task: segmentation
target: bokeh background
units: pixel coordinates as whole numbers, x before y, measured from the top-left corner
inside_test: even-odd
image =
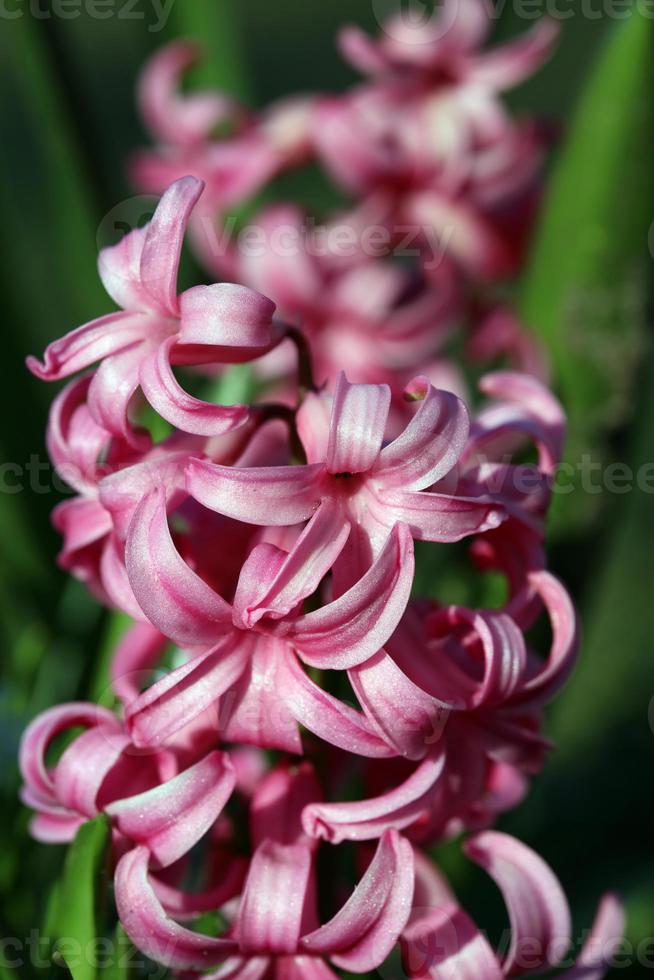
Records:
[[[24,367],[24,355],[109,308],[95,272],[99,226],[114,204],[132,196],[125,165],[130,152],[146,142],[133,99],[136,75],[150,52],[177,35],[197,37],[206,45],[208,61],[193,79],[227,87],[255,105],[296,90],[339,90],[356,79],[337,54],[333,35],[345,19],[377,29],[371,0],[174,0],[164,30],[152,30],[156,18],[145,0],[133,8],[144,17],[95,19],[81,6],[77,17],[54,16],[48,1],[7,3],[0,13],[0,242],[1,359],[0,364],[0,639],[2,655],[0,753],[1,814],[0,879],[4,935],[20,937],[39,925],[65,849],[34,844],[27,836],[28,813],[17,802],[16,752],[21,731],[35,713],[57,702],[96,695],[102,690],[106,653],[121,623],[107,617],[80,586],[55,570],[57,543],[48,515],[59,498],[46,463],[43,431],[54,390],[30,377]],[[515,110],[541,114],[562,127],[552,171],[559,209],[537,246],[545,254],[558,234],[559,254],[531,288],[528,317],[551,351],[555,386],[572,412],[571,459],[627,463],[634,471],[654,462],[654,362],[651,355],[652,181],[651,125],[654,10],[636,43],[615,41],[630,28],[606,2],[562,3],[562,39],[551,63],[509,99]],[[580,487],[557,500],[550,538],[551,568],[567,581],[583,614],[583,656],[572,682],[549,713],[549,730],[558,747],[525,804],[500,824],[536,848],[556,869],[570,898],[578,928],[589,926],[598,894],[608,886],[622,891],[628,904],[629,933],[641,963],[614,975],[649,976],[654,964],[654,911],[654,465],[649,465],[649,490],[589,493]],[[439,855],[471,911],[492,930],[501,927],[498,896],[480,874],[459,861],[455,847]],[[497,40],[523,30],[530,25],[508,1],[497,17]],[[282,188],[311,207],[323,192],[308,172]],[[553,302],[558,283],[571,275],[574,301],[557,309]],[[457,590],[441,565],[433,578]]]

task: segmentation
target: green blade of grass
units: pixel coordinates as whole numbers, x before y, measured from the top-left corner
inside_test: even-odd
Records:
[[[631,388],[643,348],[647,277],[652,258],[647,253],[647,237],[654,207],[651,91],[654,87],[654,25],[635,8],[628,19],[614,26],[584,92],[554,172],[524,286],[521,307],[523,318],[545,341],[551,353],[557,385],[569,416],[568,459],[574,464],[586,453],[600,458],[607,432],[626,421],[631,403]],[[557,495],[553,516],[558,527],[591,520],[599,500],[577,493]]]
[[[110,824],[106,815],[101,815],[82,825],[69,849],[46,929],[52,941],[53,961],[68,968],[74,980],[95,980],[97,972],[97,952],[96,941],[102,934],[102,908],[107,886],[106,860],[110,837]]]

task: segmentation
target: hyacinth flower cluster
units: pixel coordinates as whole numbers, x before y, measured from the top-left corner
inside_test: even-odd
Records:
[[[345,96],[294,98],[255,117],[220,93],[179,94],[179,77],[196,53],[184,42],[162,50],[145,70],[140,92],[145,118],[162,144],[136,161],[138,182],[162,194],[151,220],[99,254],[99,276],[118,309],[70,332],[28,365],[44,381],[70,379],[53,402],[47,440],[53,464],[75,492],[52,515],[64,541],[59,562],[102,602],[133,620],[112,655],[110,704],[72,703],[50,708],[31,723],[21,743],[24,802],[33,810],[32,834],[45,843],[69,842],[84,822],[103,812],[111,822],[111,868],[117,915],[136,948],[184,976],[325,980],[346,973],[491,980],[565,967],[568,978],[602,978],[624,928],[620,902],[607,892],[583,947],[574,951],[568,902],[553,871],[531,848],[493,826],[521,802],[550,752],[543,710],[567,682],[578,652],[578,623],[565,586],[546,568],[545,529],[554,472],[563,450],[565,416],[545,382],[539,351],[508,309],[485,297],[519,267],[537,192],[543,133],[510,119],[498,96],[537,67],[555,38],[547,22],[506,48],[482,52],[489,21],[484,4],[468,0],[443,7],[436,37],[407,37],[399,20],[374,41],[353,28],[342,32],[341,49],[367,80]],[[271,234],[262,256],[244,255],[235,239],[219,254],[209,244],[231,207],[255,195],[274,175],[314,157],[354,200],[346,221],[362,232],[374,220],[394,235],[401,224],[455,229],[435,270],[423,242],[414,265],[368,255],[360,241],[353,254],[275,251],[273,232],[305,220],[293,202],[268,208],[259,220]],[[461,905],[432,857],[435,845],[462,837],[465,856],[488,872],[503,894],[512,927],[509,947],[497,951]],[[505,596],[489,608],[452,605],[417,589],[421,555],[465,546],[469,578],[501,577]],[[226,377],[234,364],[250,364],[251,396],[237,405],[198,397],[198,384]],[[469,357],[490,366],[502,356],[509,366],[483,373],[474,392],[442,345],[464,323]],[[178,291],[178,268],[186,233],[218,282]],[[210,936],[193,928],[196,919],[217,909],[223,928]],[[550,642],[535,649],[532,629],[545,623]],[[217,140],[212,131],[227,121],[233,132]]]

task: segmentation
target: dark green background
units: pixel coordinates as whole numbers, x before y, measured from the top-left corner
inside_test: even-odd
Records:
[[[44,433],[47,410],[55,390],[28,376],[22,360],[72,327],[110,309],[95,274],[96,230],[107,211],[133,193],[124,175],[127,155],[146,140],[134,106],[134,80],[147,55],[163,42],[181,34],[201,37],[213,58],[196,79],[223,84],[258,105],[293,91],[341,89],[356,77],[338,58],[333,40],[338,25],[346,18],[373,29],[375,24],[370,4],[330,0],[249,0],[231,5],[219,0],[176,0],[164,33],[149,32],[151,20],[38,18],[28,14],[11,21],[0,17],[0,145],[2,376],[0,387],[1,448],[4,461],[24,466],[32,456],[45,461]],[[635,944],[654,934],[653,781],[654,611],[651,496],[635,492],[589,501],[589,517],[565,522],[551,544],[552,567],[568,581],[584,614],[586,640],[576,677],[551,711],[549,728],[559,747],[525,805],[500,824],[520,836],[550,860],[567,889],[579,928],[589,926],[597,896],[607,887],[619,888],[627,899],[630,940]],[[82,588],[55,571],[56,538],[49,526],[49,513],[57,499],[52,492],[6,492],[0,492],[0,602],[3,675],[0,690],[2,811],[5,825],[0,858],[0,879],[6,935],[21,936],[40,922],[49,887],[56,878],[62,850],[32,843],[26,835],[27,813],[17,805],[16,749],[21,730],[36,712],[59,701],[88,696],[100,673],[104,618]],[[551,64],[510,99],[514,107],[567,122],[608,32],[617,26],[605,16],[591,20],[572,4],[573,15],[563,23],[563,39]],[[654,417],[647,321],[641,301],[635,313],[643,350],[627,377],[627,408],[602,438],[605,457],[637,465],[654,458]],[[502,923],[489,907],[494,891],[447,850],[443,856],[462,895],[484,925]],[[497,38],[526,28],[508,6],[498,23]],[[652,263],[642,240],[642,269],[648,276]],[[620,195],[631,178],[627,160],[622,184],[614,189]],[[311,183],[304,180],[301,193],[310,204]],[[633,967],[627,975],[650,972]]]

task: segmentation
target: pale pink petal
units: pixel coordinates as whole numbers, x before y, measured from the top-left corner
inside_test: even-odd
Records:
[[[569,594],[560,582],[547,571],[529,573],[528,583],[541,598],[546,606],[550,619],[553,637],[550,651],[545,665],[521,687],[518,698],[513,699],[519,702],[528,702],[535,701],[540,704],[550,700],[565,684],[573,669],[575,664],[580,642],[578,618]]]
[[[536,24],[532,30],[516,40],[505,44],[495,50],[476,57],[470,76],[472,82],[481,86],[499,91],[516,86],[536,72],[549,56],[559,35],[559,26],[553,19],[544,17]]]
[[[479,383],[480,390],[489,397],[512,404],[528,413],[541,425],[544,431],[543,441],[548,452],[547,461],[551,470],[562,458],[566,427],[565,414],[560,403],[545,384],[533,377],[518,372],[498,371],[484,376]]]
[[[301,658],[309,665],[329,669],[344,669],[362,662],[381,649],[396,627],[406,607],[412,587],[414,570],[413,543],[410,533],[404,525],[399,524],[394,526],[379,557],[364,576],[344,594],[322,608],[293,620],[281,622],[270,626],[271,631],[286,638],[296,647]]]
[[[99,457],[109,438],[109,434],[93,420],[86,404],[86,399],[91,379],[89,374],[72,381],[59,393],[53,402],[49,414],[46,441],[49,456],[59,475],[70,486],[80,492],[93,490],[97,482]]]
[[[283,681],[284,661],[292,655],[284,643],[269,637],[241,634],[241,644],[248,642],[248,654],[241,673],[233,688],[223,698],[220,705],[221,734],[225,740],[238,743],[252,744],[263,748],[301,754],[302,748],[297,722],[285,698]]]
[[[163,452],[158,455],[152,454],[142,461],[126,467],[103,478],[98,487],[101,504],[111,516],[115,533],[120,540],[125,541],[135,511],[145,495],[157,488],[162,488],[165,493],[167,506],[171,511],[187,497],[184,471],[191,449],[197,452],[200,440],[193,440],[189,451],[175,452]],[[154,453],[159,452],[158,446]]]
[[[215,360],[220,363],[222,349],[226,347],[224,361],[231,361],[230,348],[244,348],[243,358],[252,359],[267,351],[276,339],[273,329],[273,315],[276,304],[262,294],[244,286],[231,283],[196,286],[184,292],[180,298],[181,322],[178,340],[180,344],[204,345],[216,348]]]
[[[120,726],[114,715],[105,708],[84,702],[72,702],[51,708],[43,712],[33,720],[22,735],[19,752],[19,764],[22,776],[28,787],[42,795],[47,799],[56,800],[55,785],[52,774],[45,762],[47,749],[51,741],[59,734],[69,729],[81,726],[89,728],[102,727],[113,734],[120,733]]]
[[[125,234],[117,244],[103,249],[98,254],[98,273],[106,291],[114,302],[123,309],[135,313],[161,313],[141,281],[141,261],[147,229],[144,225]]]
[[[371,75],[377,75],[386,71],[389,66],[389,62],[380,49],[380,45],[373,40],[358,27],[354,25],[345,25],[338,33],[338,46],[341,54],[346,61],[361,73]]]
[[[49,345],[45,350],[43,364],[31,356],[27,358],[27,365],[31,372],[42,380],[51,381],[60,380],[86,368],[104,358],[124,350],[148,336],[150,318],[146,315],[135,313],[116,312],[96,319],[72,331]]]
[[[511,924],[511,943],[503,964],[505,974],[516,972],[526,974],[541,971],[545,968],[557,965],[565,955],[570,944],[571,934],[570,912],[561,885],[549,867],[535,852],[513,837],[494,831],[485,831],[468,839],[464,846],[467,855],[486,870],[501,889],[507,905]]]
[[[375,478],[383,488],[398,488],[405,491],[425,489],[446,476],[456,464],[465,446],[469,431],[468,413],[462,402],[453,394],[435,389],[426,378],[419,377],[413,380],[406,390],[408,400],[420,400],[420,406],[402,434],[381,451],[374,473]]]
[[[204,182],[192,176],[185,176],[171,184],[160,199],[152,219],[145,229],[145,235],[139,269],[140,284],[147,292],[154,309],[171,317],[179,316],[179,303],[177,295],[177,275],[183,241],[190,215],[204,188]]]
[[[150,351],[140,364],[139,381],[145,397],[159,415],[171,424],[182,431],[205,436],[218,436],[223,435],[241,426],[249,419],[249,409],[243,405],[226,406],[208,403],[188,394],[180,385],[174,375],[170,361],[171,353],[176,343],[176,338],[172,337]]]
[[[105,808],[120,832],[135,843],[146,845],[155,862],[161,867],[167,867],[188,852],[215,822],[231,795],[235,782],[234,772],[228,756],[219,752],[211,752],[201,760],[169,780],[143,793],[113,802]]]
[[[502,980],[506,976],[487,940],[463,909],[459,907],[454,899],[446,899],[433,908],[422,908],[419,915],[404,929],[401,942],[403,965],[408,976],[419,980]]]
[[[382,445],[390,404],[391,390],[385,385],[350,384],[342,371],[338,378],[334,396],[326,461],[327,470],[333,474],[356,474],[368,471],[376,461]]]
[[[427,694],[413,683],[383,650],[367,661],[351,669],[349,674],[353,689],[366,714],[380,732],[383,738],[397,750],[398,754],[410,759],[421,759],[441,736],[450,711],[445,703]]]
[[[283,961],[287,958],[276,958],[272,961],[270,957],[247,957],[235,956],[230,958],[215,972],[204,974],[205,980],[270,980],[271,963],[274,963],[277,971],[277,964]],[[274,980],[278,980],[277,973]]]
[[[100,560],[100,580],[111,605],[136,620],[141,621],[145,619],[144,614],[135,597],[125,568],[123,543],[117,540],[116,535],[110,535],[105,542]]]
[[[177,969],[193,969],[200,970],[220,962],[236,951],[236,944],[231,940],[210,937],[187,929],[179,925],[167,916],[158,899],[148,878],[149,850],[144,847],[138,847],[123,856],[119,862],[115,874],[115,895],[119,918],[126,932],[136,947],[156,961]]]
[[[257,848],[251,863],[239,913],[237,935],[241,951],[250,954],[275,953],[279,955],[296,953],[301,930],[311,870],[311,850],[305,845],[283,845],[268,839]]]
[[[451,543],[473,534],[479,534],[497,527],[505,518],[505,512],[496,504],[473,498],[436,493],[382,489],[377,491],[380,504],[377,514],[387,524],[402,522],[408,525],[414,538],[422,540]]]
[[[29,829],[31,836],[40,843],[53,844],[70,843],[74,838],[79,828],[85,821],[84,817],[67,814],[64,812],[60,814],[44,813],[37,813],[30,822]]]
[[[97,814],[96,798],[105,778],[117,762],[130,741],[127,735],[100,727],[93,727],[80,734],[63,753],[54,771],[54,780],[57,799],[69,810],[91,817]]]
[[[140,747],[159,746],[217,701],[222,694],[239,678],[247,663],[248,649],[246,644],[234,643],[231,639],[227,642],[177,668],[155,683],[129,705],[125,713],[126,724],[135,745]]]
[[[299,523],[311,517],[320,503],[321,495],[318,483],[323,471],[322,465],[254,467],[244,468],[222,466],[199,460],[192,460],[187,470],[187,487],[192,497],[210,509],[244,522],[261,525],[283,526]]]
[[[440,10],[440,19],[438,25],[438,33],[442,36],[444,45],[459,50],[471,52],[480,47],[488,36],[491,26],[491,21],[488,8],[477,0],[444,0]],[[428,37],[430,25],[426,24],[425,30]]]
[[[342,550],[351,527],[339,507],[330,500],[325,498],[305,528],[290,553],[274,549],[276,563],[274,569],[270,563],[272,546],[260,546],[254,549],[242,569],[234,601],[234,609],[245,626],[250,628],[267,615],[277,619],[288,614],[301,601],[314,593]],[[259,561],[265,557],[265,566]]]
[[[129,413],[130,403],[139,386],[139,374],[140,366],[148,351],[148,344],[136,344],[104,359],[93,376],[88,393],[88,406],[97,424],[103,427],[114,436],[124,439],[137,450],[147,450],[151,442],[149,435],[143,430],[136,430],[131,422]]]
[[[75,497],[63,501],[56,506],[51,515],[53,525],[63,536],[63,546],[58,556],[58,563],[64,568],[72,571],[80,577],[85,578],[79,572],[78,562],[85,549],[103,540],[112,530],[110,516],[95,497]]]
[[[275,967],[275,980],[340,980],[337,976],[320,957],[297,956],[278,958]]]
[[[297,431],[309,464],[323,463],[327,454],[329,440],[331,401],[324,393],[318,394],[309,392],[298,409],[296,416],[296,423]]]
[[[141,113],[145,124],[156,139],[175,146],[189,146],[200,143],[209,136],[212,130],[218,123],[231,115],[235,108],[233,100],[225,94],[207,90],[184,95],[177,91],[184,72],[198,61],[202,52],[201,47],[189,41],[181,40],[166,45],[154,54],[147,63],[138,82],[138,100]]]
[[[162,489],[155,489],[145,497],[135,512],[126,544],[126,567],[134,595],[151,623],[165,635],[182,645],[210,645],[220,637],[222,628],[231,623],[231,607],[185,563],[174,546],[168,526],[165,495]]]
[[[329,922],[302,938],[301,945],[309,952],[326,955],[338,966],[349,971],[360,973],[375,970],[391,952],[410,915],[414,884],[413,849],[395,830],[386,830],[381,838],[375,854],[364,876],[347,902]]]
[[[404,829],[429,811],[435,790],[444,768],[445,758],[443,751],[439,751],[424,760],[404,783],[379,797],[354,802],[313,804],[304,809],[303,824],[307,833],[327,840],[332,843],[339,843],[344,840],[367,840],[377,838],[388,828]]]
[[[359,712],[335,698],[308,677],[294,658],[290,657],[285,660],[280,676],[285,703],[297,721],[319,738],[347,752],[371,758],[389,757],[397,754],[372,728],[365,717]]]
[[[429,635],[438,642],[433,658],[434,681],[429,685],[429,692],[468,711],[485,705],[502,704],[511,699],[522,681],[526,662],[526,651],[522,632],[510,617],[502,613],[480,612],[452,605],[435,613],[429,619]],[[465,672],[466,651],[475,639],[480,647],[480,654],[483,658],[483,672],[481,677]],[[465,639],[457,639],[457,630],[466,629]]]
[[[603,980],[613,965],[619,965],[619,961],[614,964],[613,959],[620,946],[625,931],[625,914],[623,904],[617,896],[608,892],[602,899],[589,935],[585,941],[580,954],[573,968],[560,974],[560,980]]]

